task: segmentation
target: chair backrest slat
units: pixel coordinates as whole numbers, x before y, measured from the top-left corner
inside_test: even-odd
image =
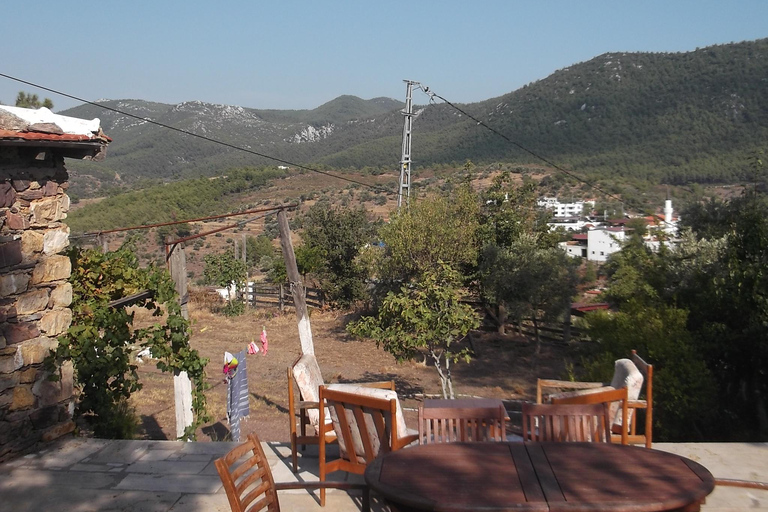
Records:
[[[342,458],[352,463],[361,466],[361,473],[367,463],[371,462],[379,453],[391,451],[391,447],[396,444],[397,434],[395,422],[397,403],[396,399],[385,399],[328,389],[321,386],[321,407],[328,407],[332,412],[334,428],[342,434],[339,438],[339,445],[343,451]]]
[[[536,404],[524,403],[522,412],[523,426],[523,436],[526,441],[585,442],[610,442],[610,433],[608,429],[607,410],[605,404],[560,404],[556,405],[548,404]]]
[[[453,442],[506,441],[506,412],[501,404],[499,407],[419,407],[419,438],[421,444]]]
[[[233,512],[257,512],[265,510],[269,512],[279,512],[279,504],[272,475],[265,455],[258,438],[255,434],[249,434],[245,443],[236,447],[224,456],[214,461],[215,466],[219,474]]]
[[[629,423],[628,418],[629,411],[628,404],[628,389],[625,387],[617,389],[609,389],[602,391],[591,393],[560,398],[553,397],[551,403],[555,405],[590,405],[588,404],[602,405],[605,410],[606,425],[609,432],[609,438],[616,412],[620,406],[621,430],[621,444],[628,445],[628,427]]]

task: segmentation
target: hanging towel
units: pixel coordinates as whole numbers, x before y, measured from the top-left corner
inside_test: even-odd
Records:
[[[266,355],[268,350],[268,342],[266,330],[264,326],[263,327],[261,334],[260,339],[262,346],[262,355]]]

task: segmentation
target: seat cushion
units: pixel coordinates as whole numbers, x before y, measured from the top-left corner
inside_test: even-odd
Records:
[[[613,378],[611,386],[617,389],[627,387],[628,400],[632,401],[638,399],[643,385],[644,379],[642,374],[630,359],[620,359],[615,361],[615,366]],[[618,432],[621,432],[620,428],[622,424],[621,412],[617,404],[612,404],[611,413],[614,419],[613,426],[619,427]],[[628,421],[631,424],[633,416],[633,409],[629,409]]]

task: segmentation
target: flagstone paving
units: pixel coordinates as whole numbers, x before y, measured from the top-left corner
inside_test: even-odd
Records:
[[[46,510],[80,511],[197,512],[225,512],[230,510],[213,461],[234,447],[236,443],[186,443],[171,441],[114,441],[94,439],[70,438],[58,441],[39,451],[0,465],[0,510],[18,512]],[[654,448],[684,455],[704,465],[718,478],[743,479],[768,482],[768,443],[680,443],[657,443]],[[317,447],[308,447],[299,460],[300,473],[294,474],[290,469],[290,444],[263,443],[276,482],[318,480]],[[320,508],[316,493],[296,490],[279,492],[282,510],[346,512],[360,511],[361,495],[330,489],[325,509]],[[738,488],[717,487],[701,510],[709,512],[768,510],[768,491]],[[334,480],[363,481],[361,476],[338,472],[329,476]],[[376,512],[388,510],[374,494],[371,509]]]

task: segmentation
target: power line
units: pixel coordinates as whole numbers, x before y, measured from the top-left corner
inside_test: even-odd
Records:
[[[201,218],[190,219],[145,225],[119,228],[94,232],[90,232],[77,236],[70,237],[74,239],[92,237],[126,231],[148,229],[197,222],[202,222],[219,219],[264,212],[276,212],[280,210],[296,208],[299,204],[292,204],[283,206],[254,209],[238,212],[205,217]]]
[[[351,183],[367,187],[386,194],[394,193],[385,188],[349,178],[336,175],[331,173],[264,154],[256,151],[192,132],[143,117],[95,102],[51,88],[2,73],[0,76],[5,78],[88,104],[173,131],[232,149],[240,151],[294,167]],[[419,88],[433,100],[435,96],[456,110],[523,151],[528,153],[541,161],[572,178],[609,197],[613,198],[623,204],[624,202],[621,198],[604,190],[556,164],[548,159],[525,147],[470,114],[445,98],[433,92],[428,87],[419,85]],[[397,191],[396,196],[401,197],[401,191]]]
[[[91,101],[66,93],[2,73],[0,73],[0,77],[2,77],[72,99],[139,120],[183,134],[198,138],[206,141],[267,159],[301,169],[313,172],[344,181],[367,187],[379,192],[389,194],[394,193],[386,188],[345,177],[340,176],[324,171],[260,153],[256,151],[195,133],[143,117],[95,102]]]
[[[473,116],[446,99],[430,90],[429,87],[420,86],[421,90],[430,97],[431,100],[438,98],[448,105],[498,136],[525,152],[531,155],[557,170],[595,190],[624,204],[623,200],[617,196],[603,190],[597,186],[578,176],[537,153],[523,146],[502,133]]]

